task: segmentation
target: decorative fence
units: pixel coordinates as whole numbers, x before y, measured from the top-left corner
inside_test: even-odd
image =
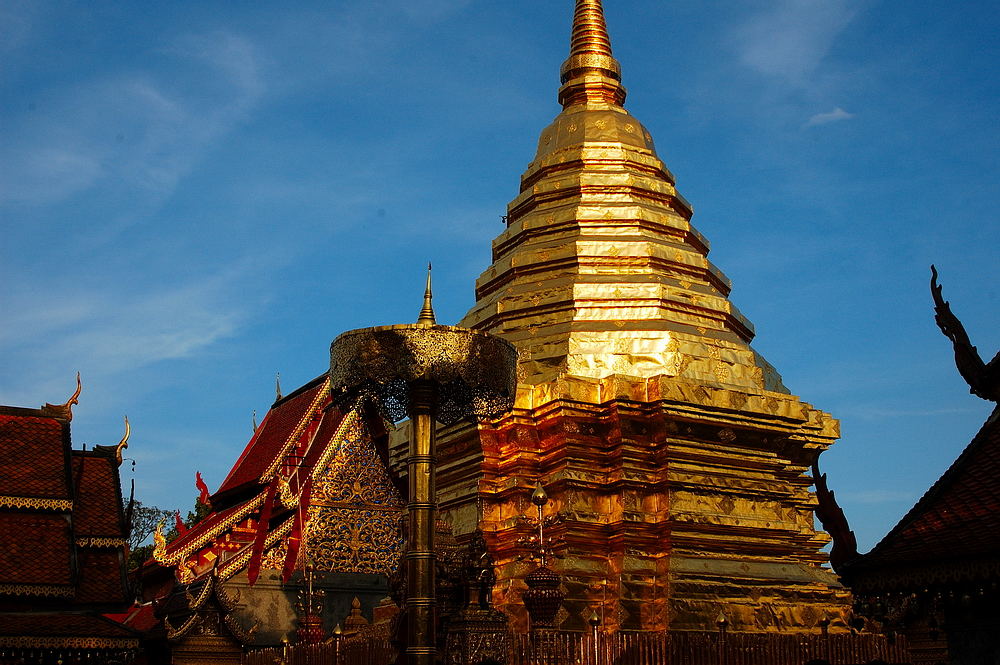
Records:
[[[609,635],[556,632],[543,635],[510,635],[507,665],[804,665],[813,661],[835,665],[864,665],[874,663],[901,665],[910,663],[904,639],[900,637],[891,643],[884,636],[870,634],[814,635],[695,633],[617,633]],[[321,644],[259,649],[246,652],[243,665],[391,665],[394,661],[394,649],[386,638],[352,637]]]

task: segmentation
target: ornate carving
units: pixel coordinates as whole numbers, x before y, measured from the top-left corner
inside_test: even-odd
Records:
[[[0,647],[27,649],[109,649],[132,650],[139,648],[139,638],[69,637],[10,637],[0,636]]]
[[[961,322],[951,311],[949,302],[943,300],[941,285],[937,284],[937,269],[932,265],[931,290],[935,305],[935,320],[944,335],[952,341],[954,349],[957,368],[970,387],[970,392],[983,399],[1000,403],[1000,351],[988,364],[984,363],[977,350],[972,344]]]
[[[80,547],[121,547],[127,545],[128,541],[122,538],[100,537],[84,537],[75,539],[75,544]]]
[[[67,587],[52,585],[35,585],[13,584],[0,584],[0,595],[48,596],[71,598],[75,595],[75,590],[71,587]]]
[[[813,478],[815,483],[818,503],[815,513],[826,531],[830,534],[833,540],[833,544],[830,555],[830,563],[835,571],[840,572],[843,564],[858,556],[857,543],[855,535],[851,529],[845,514],[837,502],[833,491],[829,490],[826,480],[826,474],[820,474],[818,459],[812,465]]]
[[[73,501],[66,499],[57,499],[34,497],[4,496],[0,496],[0,507],[5,508],[24,509],[24,508],[44,510],[67,511],[73,511]]]
[[[77,372],[76,380],[77,384],[77,388],[71,397],[64,404],[56,405],[47,402],[40,410],[46,415],[71,421],[73,416],[72,411],[72,407],[79,403],[78,398],[82,391],[81,373]]]
[[[532,628],[553,628],[555,619],[565,595],[560,589],[561,581],[560,576],[546,566],[539,566],[524,579],[529,588],[522,593],[524,604],[531,618]]]
[[[129,421],[127,415],[124,418],[124,424],[125,430],[122,438],[115,448],[115,456],[118,467],[123,463],[123,450],[128,448],[128,441],[130,437],[131,430]]]
[[[409,397],[408,384],[418,380],[431,380],[438,385],[437,419],[446,425],[470,416],[482,418],[494,417],[510,409],[515,395],[515,372],[517,353],[511,344],[487,334],[456,327],[420,324],[388,326],[350,331],[339,336],[331,347],[331,386],[339,402],[358,393],[372,399],[387,420],[399,422],[408,416]]]

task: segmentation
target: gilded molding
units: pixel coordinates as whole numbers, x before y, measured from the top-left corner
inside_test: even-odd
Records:
[[[252,627],[248,629],[242,626],[231,613],[224,616],[224,622],[226,626],[236,639],[244,645],[248,645],[253,641],[260,624],[255,623]]]
[[[82,537],[75,540],[75,544],[80,547],[97,547],[97,548],[126,546],[128,542],[125,538],[103,537]]]
[[[249,542],[236,556],[228,560],[217,569],[217,573],[220,581],[224,581],[229,579],[241,571],[245,565],[249,562],[252,550]],[[264,546],[265,550],[273,545],[290,531],[294,521],[294,515],[287,518],[284,522],[270,532],[266,538]]]
[[[64,511],[68,512],[73,510],[73,501],[69,499],[55,499],[40,497],[0,496],[0,508],[51,510]]]
[[[23,636],[13,637],[0,636],[0,647],[30,649],[119,649],[130,650],[139,648],[139,638],[70,637],[27,637]]]
[[[0,595],[50,596],[71,598],[75,595],[75,591],[72,587],[53,585],[37,585],[15,584],[0,584]]]
[[[335,443],[343,440],[350,428],[357,427],[359,420],[359,410],[356,406],[352,406],[344,415],[331,440],[332,445],[328,445],[313,469],[311,474],[314,481],[319,480],[320,476],[327,472],[330,465],[337,453],[339,446]]]
[[[193,552],[206,544],[224,530],[233,526],[244,519],[261,505],[266,494],[266,490],[250,500],[230,516],[214,525],[212,529],[206,531],[181,549],[171,551],[168,544],[161,558],[157,557],[158,562],[169,565],[176,564]]]
[[[303,431],[316,412],[330,397],[330,381],[328,377],[324,382],[323,386],[305,413],[276,456],[271,464],[263,473],[260,479],[262,483],[271,480],[278,469],[284,461],[289,449],[294,446]]]

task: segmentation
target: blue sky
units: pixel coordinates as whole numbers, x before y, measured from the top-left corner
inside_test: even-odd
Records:
[[[74,444],[117,442],[123,413],[131,417],[139,499],[185,510],[194,501],[196,469],[215,488],[249,438],[253,408],[262,416],[272,400],[275,371],[287,392],[325,370],[329,342],[344,329],[413,320],[419,308],[424,264],[434,260],[437,318],[451,324],[473,303],[473,280],[490,261],[490,244],[542,128],[557,112],[558,69],[567,52],[572,0],[393,0],[311,3],[68,3],[6,0],[0,11],[0,404],[32,406],[66,399],[79,369],[86,385],[74,421]],[[843,438],[821,460],[864,548],[872,546],[954,459],[988,415],[990,405],[971,396],[954,369],[949,344],[932,323],[928,264],[937,262],[948,297],[987,360],[1000,346],[997,272],[1000,18],[994,3],[850,0],[606,0],[609,28],[630,96],[626,107],[649,128],[682,193],[695,205],[694,225],[712,241],[712,259],[734,281],[733,301],[757,325],[756,347],[779,369],[792,392],[841,419]]]

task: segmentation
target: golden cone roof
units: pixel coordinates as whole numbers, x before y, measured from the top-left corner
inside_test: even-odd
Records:
[[[476,280],[476,303],[460,324],[502,335],[519,348],[521,380],[534,385],[565,376],[599,379],[614,375],[637,377],[668,375],[700,383],[787,392],[774,369],[748,345],[754,334],[752,326],[729,301],[730,281],[707,259],[709,244],[691,225],[692,207],[676,190],[672,174],[657,155],[650,132],[623,108],[625,97],[618,63],[613,57],[600,0],[576,0],[570,55],[562,66],[559,98],[564,110],[542,132],[535,157],[522,176],[520,194],[508,205],[508,228],[493,241],[493,264]]]

